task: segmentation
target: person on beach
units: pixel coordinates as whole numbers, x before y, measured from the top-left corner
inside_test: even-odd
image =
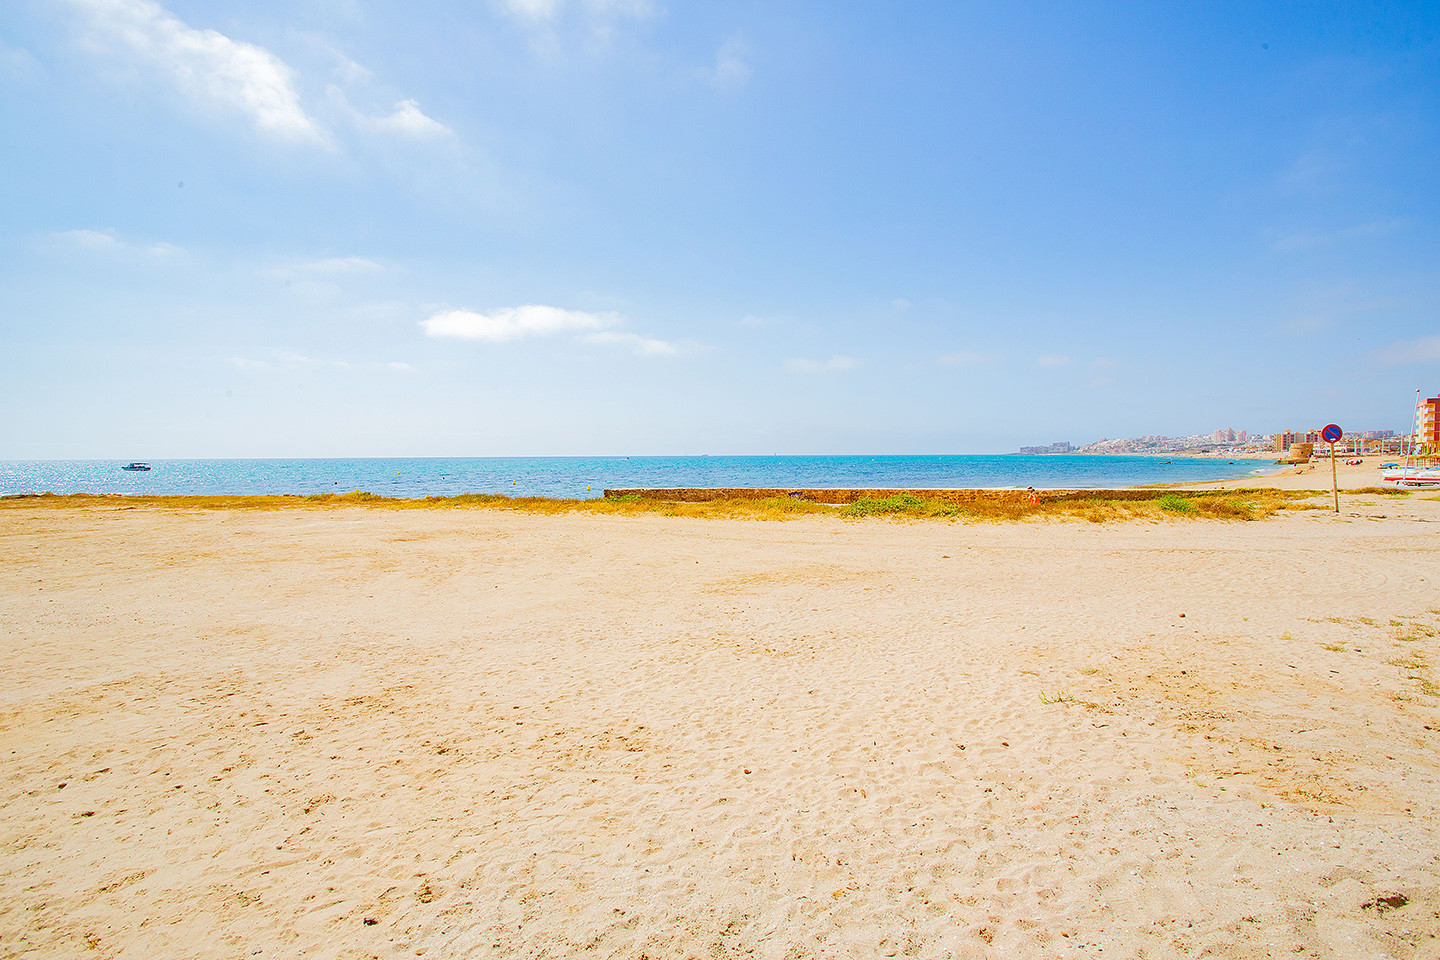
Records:
[[[1028,501],[1031,505],[1038,505],[1039,501],[1038,493],[1032,485],[1031,487],[1027,487]]]

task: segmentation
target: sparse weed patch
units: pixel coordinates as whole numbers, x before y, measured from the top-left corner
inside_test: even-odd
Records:
[[[715,499],[665,499],[634,490],[596,500],[473,494],[405,499],[357,490],[341,494],[262,496],[187,496],[45,495],[0,499],[0,510],[41,505],[51,508],[119,506],[125,509],[148,507],[208,510],[237,509],[272,510],[300,508],[433,509],[481,508],[550,515],[576,513],[780,520],[816,514],[855,519],[870,517],[961,520],[972,522],[1051,520],[1088,522],[1220,519],[1263,520],[1308,493],[1268,490],[1218,491],[1041,491],[1035,501],[1019,490],[936,491],[932,497],[924,491],[871,492],[846,505],[820,502],[799,495],[747,496],[743,492]]]
[[[906,493],[902,493],[883,498],[861,498],[841,509],[842,516],[857,517],[881,515],[902,515],[912,517],[956,517],[960,512],[956,504]]]
[[[1195,503],[1187,498],[1173,494],[1165,494],[1158,498],[1155,502],[1160,509],[1168,512],[1184,514],[1189,514],[1195,510]]]

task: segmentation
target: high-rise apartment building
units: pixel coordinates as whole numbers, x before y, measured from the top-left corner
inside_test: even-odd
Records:
[[[1416,417],[1416,441],[1419,452],[1429,454],[1440,454],[1440,396],[1423,399],[1417,406]]]

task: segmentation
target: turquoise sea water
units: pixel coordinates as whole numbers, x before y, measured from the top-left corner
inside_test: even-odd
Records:
[[[567,498],[600,497],[605,487],[725,487],[1110,488],[1136,485],[1240,478],[1274,468],[1264,461],[1128,456],[935,455],[931,456],[823,456],[321,459],[151,460],[151,472],[124,472],[124,461],[94,460],[44,461],[0,461],[0,495],[47,492],[64,493],[229,495],[310,494],[363,490],[384,496],[413,497],[480,493]]]

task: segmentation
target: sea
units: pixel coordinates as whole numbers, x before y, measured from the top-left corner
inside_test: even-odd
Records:
[[[767,488],[1105,488],[1244,478],[1277,469],[1266,461],[1209,457],[1055,455],[532,457],[300,459],[185,459],[149,461],[151,471],[127,471],[123,460],[36,460],[0,461],[0,495],[85,493],[131,495],[308,495],[359,490],[388,497],[414,498],[475,493],[575,499],[600,498],[606,488],[762,487]]]

